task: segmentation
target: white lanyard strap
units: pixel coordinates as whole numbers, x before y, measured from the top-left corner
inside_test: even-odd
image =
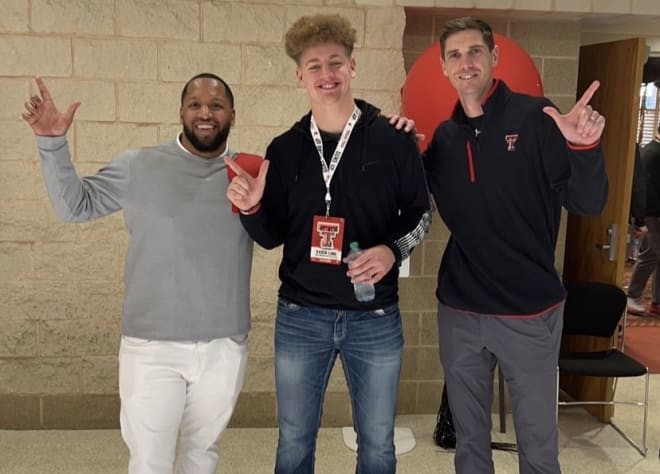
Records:
[[[323,150],[323,143],[319,129],[312,113],[310,124],[310,131],[312,135],[314,143],[319,155],[322,168],[322,173],[326,188],[325,200],[326,204],[326,217],[329,216],[331,201],[330,186],[333,176],[340,161],[354,127],[361,115],[361,110],[355,105],[354,109],[345,125],[332,157],[328,166],[324,157]]]

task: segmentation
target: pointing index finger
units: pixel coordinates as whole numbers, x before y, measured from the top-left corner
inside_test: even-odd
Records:
[[[41,77],[38,76],[34,78],[41,96],[44,101],[48,101],[52,100],[52,98],[48,89],[45,84],[45,83]]]
[[[270,162],[269,160],[263,160],[260,166],[257,177],[257,181],[265,181]]]
[[[591,84],[587,90],[584,93],[576,105],[586,106],[590,101],[595,92],[597,91],[600,85],[599,81],[595,79]]]
[[[223,159],[227,166],[239,176],[245,175],[246,173],[244,169],[233,159],[229,157],[225,156]]]

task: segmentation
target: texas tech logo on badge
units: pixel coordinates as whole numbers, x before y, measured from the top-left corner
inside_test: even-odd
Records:
[[[312,262],[336,265],[340,265],[342,260],[342,248],[344,228],[344,219],[342,218],[320,216],[316,215],[313,220],[313,225],[311,239],[310,259]]]

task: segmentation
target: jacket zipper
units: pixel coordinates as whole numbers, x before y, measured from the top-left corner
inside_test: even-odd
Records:
[[[469,173],[469,179],[470,183],[475,183],[476,179],[475,172],[473,157],[471,144],[470,141],[466,141],[467,161]]]

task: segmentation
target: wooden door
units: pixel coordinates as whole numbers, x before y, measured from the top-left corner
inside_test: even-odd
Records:
[[[590,104],[606,117],[606,125],[602,140],[609,183],[609,194],[606,207],[599,217],[568,216],[563,278],[567,282],[588,280],[605,282],[622,286],[623,282],[633,169],[640,91],[645,51],[645,40],[640,38],[626,40],[580,47],[577,97],[580,97],[593,80],[598,79],[602,84]],[[560,381],[561,388],[576,400],[613,400],[613,380],[569,376],[563,375]],[[564,337],[561,350],[596,350],[606,348],[611,342],[595,338]],[[609,406],[590,406],[590,412],[604,420],[609,420],[613,411]]]

